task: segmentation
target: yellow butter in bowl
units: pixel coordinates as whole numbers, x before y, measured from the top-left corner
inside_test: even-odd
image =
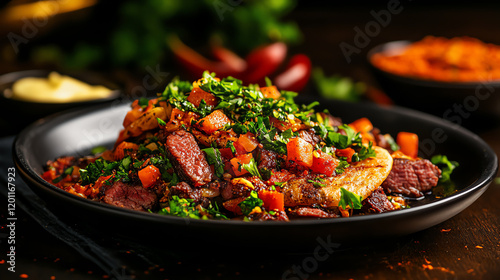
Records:
[[[33,77],[29,77],[23,78],[15,82],[12,87],[12,94],[11,98],[25,101],[45,103],[62,103],[86,101],[105,98],[109,97],[112,92],[111,90],[103,86],[97,85],[90,85],[81,81],[65,75],[62,75],[56,72],[51,72],[47,78]]]

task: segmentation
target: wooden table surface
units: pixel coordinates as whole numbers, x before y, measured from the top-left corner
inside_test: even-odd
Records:
[[[128,267],[120,276],[110,275],[90,259],[82,255],[78,251],[51,234],[20,208],[18,212],[16,273],[7,272],[7,249],[4,238],[5,232],[1,232],[0,279],[225,279],[499,279],[500,273],[500,184],[493,182],[485,193],[472,205],[454,217],[436,226],[407,236],[385,240],[374,240],[357,244],[347,244],[324,260],[314,263],[309,262],[311,254],[290,255],[277,258],[254,259],[253,261],[221,260],[211,258],[210,252],[202,252],[199,257],[186,259],[170,256],[163,261],[152,261],[145,256],[125,250],[116,252]],[[352,42],[355,26],[362,26],[371,20],[370,11],[383,9],[385,4],[374,6],[366,4],[359,7],[353,6],[331,6],[326,9],[308,6],[291,14],[291,19],[296,20],[304,33],[304,41],[300,46],[294,47],[291,51],[309,53],[314,65],[320,66],[329,74],[338,73],[377,86],[365,65],[364,55],[369,47],[353,57],[352,63],[347,63],[339,48],[340,42]],[[393,15],[392,22],[373,38],[368,46],[372,47],[386,41],[401,39],[418,39],[429,34],[449,36],[471,35],[493,43],[500,44],[498,17],[499,11],[498,6],[462,5],[454,8],[444,5],[434,8],[403,1],[404,9],[399,15]],[[500,155],[500,127],[491,125],[476,132]],[[6,217],[6,209],[3,196],[0,211],[2,219]]]

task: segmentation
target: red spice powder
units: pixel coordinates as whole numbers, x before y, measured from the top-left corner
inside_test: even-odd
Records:
[[[450,39],[439,37],[428,36],[420,41],[412,43],[398,54],[390,54],[378,53],[372,56],[371,61],[376,67],[385,71],[398,75],[422,79],[449,82],[466,82],[479,81],[500,80],[500,46],[486,43],[474,38],[468,37],[458,37]]]

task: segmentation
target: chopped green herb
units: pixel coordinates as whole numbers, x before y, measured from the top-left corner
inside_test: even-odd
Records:
[[[243,168],[249,172],[252,176],[256,176],[262,179],[262,177],[259,172],[257,167],[257,163],[255,162],[254,158],[251,158],[250,162],[247,164],[242,164],[242,168]]]
[[[201,150],[207,155],[207,161],[210,165],[214,165],[215,169],[215,173],[217,177],[221,178],[224,173],[224,164],[219,150],[211,147],[210,148],[206,148]]]
[[[148,106],[149,104],[149,99],[144,97],[141,97],[138,101],[138,105],[144,108]]]
[[[159,118],[157,118],[157,121],[160,126],[166,126],[166,122],[163,120]]]
[[[256,191],[252,191],[249,197],[248,197],[243,201],[238,204],[238,205],[242,211],[242,213],[246,216],[250,214],[255,207],[260,207],[263,205],[263,201],[259,198],[258,199],[258,195]]]
[[[104,146],[97,146],[91,149],[91,154],[94,155],[99,154],[107,150],[108,149]]]
[[[338,206],[345,210],[346,210],[348,205],[351,209],[361,209],[362,207],[362,198],[361,196],[349,191],[342,187],[341,188],[341,197]]]
[[[458,162],[448,160],[447,156],[443,155],[436,155],[431,158],[431,162],[436,165],[438,165],[441,169],[442,173],[441,174],[440,182],[446,182],[451,180],[450,178],[451,174],[455,168],[459,166]]]
[[[314,187],[321,188],[326,187],[326,185],[322,183],[322,182],[326,181],[322,178],[316,178],[313,180],[307,180],[307,182],[312,183]]]

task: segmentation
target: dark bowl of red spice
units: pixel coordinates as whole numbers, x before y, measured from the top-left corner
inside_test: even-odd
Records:
[[[408,41],[393,41],[376,46],[367,53],[369,67],[382,90],[398,105],[430,113],[459,125],[461,125],[471,128],[481,124],[496,122],[500,122],[500,80],[495,79],[491,80],[486,79],[475,81],[452,81],[438,80],[427,78],[396,74],[383,69],[374,63],[373,56],[381,54],[389,56],[400,54],[414,42]]]

